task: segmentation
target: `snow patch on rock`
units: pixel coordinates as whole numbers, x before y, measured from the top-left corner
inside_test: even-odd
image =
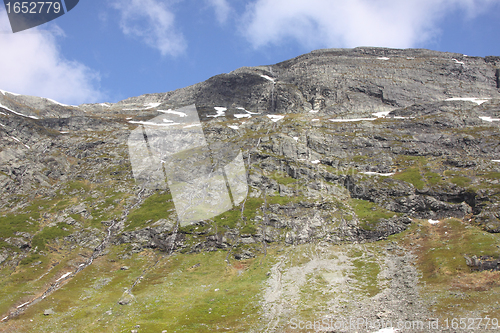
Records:
[[[385,173],[369,172],[361,172],[362,174],[371,175],[384,176],[386,177],[394,175],[396,173]]]
[[[270,77],[266,75],[260,75],[261,77],[274,83],[275,83],[275,79]]]
[[[158,110],[156,111],[169,114],[173,114],[176,115],[180,117],[187,117],[187,114],[183,112],[178,111],[174,111],[170,109],[168,110]]]
[[[188,128],[197,127],[201,127],[201,124],[197,123],[199,124],[193,124],[182,127],[184,128]]]
[[[227,108],[223,107],[214,107],[214,109],[218,112],[214,115],[207,115],[207,117],[211,117],[216,118],[221,116],[225,116],[225,111],[227,111]]]
[[[481,119],[488,122],[499,121],[500,121],[500,119],[496,118],[486,117],[478,117]]]
[[[165,126],[178,125],[181,123],[176,123],[172,121],[169,121],[165,119],[164,122],[165,123],[159,123],[143,121],[129,121],[129,123],[134,124],[150,125],[155,126]]]
[[[10,92],[3,90],[0,89],[0,91],[3,95],[10,94],[16,96],[20,96],[20,94]]]
[[[276,122],[280,120],[284,119],[285,116],[283,115],[268,115],[266,116],[272,120],[270,121]]]
[[[35,119],[40,119],[34,116],[27,116],[23,114],[17,112],[8,108],[1,104],[0,103],[0,107],[5,109],[15,114],[23,117]]]
[[[241,118],[250,118],[253,116],[250,114],[234,114],[233,116],[236,118],[240,119]]]
[[[242,107],[237,107],[235,108],[243,111],[244,111],[249,114],[252,115],[256,115],[261,113],[257,113],[251,112]]]
[[[378,119],[376,118],[352,118],[350,119],[329,119],[330,121],[335,122],[350,122],[367,121],[372,121]]]
[[[72,272],[68,272],[64,274],[58,279],[55,281],[57,282],[67,277],[72,274]]]
[[[485,102],[486,102],[492,98],[475,98],[467,97],[463,98],[459,97],[461,98],[449,98],[444,101],[467,101],[475,103],[479,105],[480,105]]]

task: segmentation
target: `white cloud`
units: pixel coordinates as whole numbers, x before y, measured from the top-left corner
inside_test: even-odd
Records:
[[[303,45],[309,47],[334,47],[381,46],[402,48],[415,46],[430,39],[438,32],[437,26],[438,20],[448,13],[462,9],[465,13],[467,18],[471,18],[488,9],[489,5],[494,4],[495,0],[338,0],[256,0],[247,7],[244,17],[244,33],[254,47],[259,47],[269,44],[278,44],[289,39],[294,39]]]
[[[215,11],[216,17],[219,23],[223,24],[227,21],[228,17],[232,10],[227,0],[206,0],[209,5],[213,7]]]
[[[175,30],[174,25],[175,16],[167,7],[164,2],[157,0],[116,0],[111,5],[120,12],[120,26],[124,34],[138,38],[151,47],[158,49],[163,56],[169,54],[174,56],[183,52],[186,48],[186,44],[182,35]]]
[[[104,97],[97,89],[100,78],[98,73],[78,62],[65,59],[60,53],[56,39],[64,34],[61,29],[54,25],[52,31],[35,28],[13,34],[9,24],[5,10],[0,10],[0,89],[22,94],[51,98],[60,102],[68,104],[75,104],[95,102]]]

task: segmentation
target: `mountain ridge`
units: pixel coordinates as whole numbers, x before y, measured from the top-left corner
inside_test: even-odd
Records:
[[[202,108],[211,104],[227,107],[241,106],[270,113],[289,112],[285,99],[292,99],[294,112],[313,110],[315,105],[334,115],[343,109],[343,96],[326,97],[322,94],[329,95],[333,89],[354,95],[355,102],[360,103],[366,108],[371,107],[376,110],[384,111],[389,106],[409,106],[408,92],[404,90],[419,89],[426,98],[416,102],[432,102],[454,97],[491,97],[498,96],[497,82],[499,75],[500,60],[497,56],[479,57],[470,57],[460,54],[418,49],[399,50],[395,49],[358,47],[353,49],[330,49],[316,50],[304,55],[272,65],[252,67],[243,67],[226,74],[220,74],[194,85],[164,93],[147,94],[108,104],[107,108],[111,105],[162,103],[168,101],[164,107],[175,108],[195,104]],[[321,62],[324,73],[313,73],[317,76],[311,83],[299,82],[297,88],[291,90],[279,87],[293,84],[293,76],[297,76],[294,68],[290,74],[292,78],[288,78],[286,70],[297,64],[308,66],[304,62],[310,63]],[[431,89],[422,90],[426,70],[445,77],[433,85],[445,85],[447,90]],[[24,106],[43,109],[52,103],[64,107],[65,105],[46,99],[36,102],[36,98],[29,100],[24,97]],[[273,83],[261,76],[271,77],[266,74],[276,75],[277,80],[276,96],[269,96],[274,93],[272,87],[263,83]],[[380,103],[367,102],[355,97],[356,93],[361,93],[380,99]],[[450,82],[475,83],[475,89],[457,89]],[[81,104],[84,110],[100,109],[104,111],[104,102],[94,104]],[[260,96],[258,101],[245,105],[244,99],[254,96]],[[314,87],[314,80],[320,81],[325,87]],[[418,71],[422,64],[430,67],[424,71]],[[381,67],[383,75],[377,76],[377,67]],[[65,112],[69,112],[76,107],[66,106]],[[397,78],[391,77],[397,74],[404,79],[397,82]],[[243,86],[249,90],[249,95],[243,93]],[[214,88],[218,95],[224,94],[219,98],[212,93]],[[354,63],[342,64],[347,58]],[[353,69],[355,75],[348,75],[348,70]],[[329,80],[326,71],[335,76]],[[417,66],[410,62],[416,58]],[[395,85],[401,88],[394,90]],[[60,116],[67,115],[63,111]],[[335,69],[335,59],[338,63]],[[17,96],[11,96],[15,101]]]

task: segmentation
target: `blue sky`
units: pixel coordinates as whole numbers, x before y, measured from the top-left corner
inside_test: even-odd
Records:
[[[187,86],[240,67],[273,64],[320,48],[370,46],[405,48],[414,47],[462,53],[471,56],[500,55],[500,0],[230,0],[80,0],[79,4],[69,13],[49,23],[12,35],[5,10],[0,9],[0,89],[18,93],[52,98],[67,104],[99,102],[116,102],[122,99],[147,93],[165,92]]]

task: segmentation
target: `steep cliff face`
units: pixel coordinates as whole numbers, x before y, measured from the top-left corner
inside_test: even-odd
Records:
[[[71,273],[77,274],[103,255],[113,254],[113,260],[126,260],[149,249],[167,253],[201,253],[222,250],[230,257],[242,260],[260,256],[273,246],[309,244],[355,244],[383,240],[417,225],[452,218],[479,233],[488,232],[492,246],[477,253],[457,252],[457,256],[495,256],[500,254],[494,244],[500,231],[500,120],[499,57],[482,58],[423,50],[399,50],[374,48],[320,50],[274,65],[240,69],[173,92],[133,97],[120,102],[69,106],[45,99],[0,92],[0,263],[5,269],[22,270],[36,263],[40,269],[40,288],[49,284],[56,290],[60,282],[41,277],[46,270],[51,270],[61,251],[78,251],[86,255],[79,259],[71,257]],[[131,163],[130,136],[136,128],[154,126],[159,116],[164,124],[176,123],[182,115],[178,110],[193,103],[196,107],[204,139],[210,151],[213,170],[227,164],[241,154],[248,191],[243,202],[230,197],[234,207],[217,216],[179,225],[178,203],[170,187],[151,188],[135,181]],[[194,150],[177,156],[185,164],[177,176],[182,178],[205,165],[206,156]],[[14,304],[8,303],[0,312],[7,312]],[[390,276],[392,261],[385,264]],[[12,316],[21,311],[21,307],[8,313]],[[231,183],[226,171],[224,181]],[[32,278],[20,283],[29,284]]]

